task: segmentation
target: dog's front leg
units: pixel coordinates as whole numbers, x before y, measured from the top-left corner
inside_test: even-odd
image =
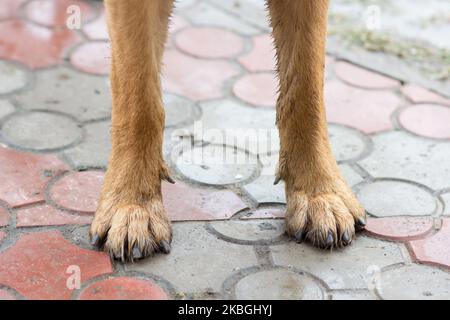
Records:
[[[168,174],[162,156],[162,145],[164,122],[164,113],[161,96],[161,85],[159,75],[164,43],[166,38],[168,21],[172,8],[172,0],[105,0],[111,44],[111,85],[113,98],[112,125],[111,131],[112,149],[99,204],[90,229],[91,242],[99,246],[104,246],[116,259],[131,260],[147,256],[156,251],[169,252],[171,237],[171,226],[162,206],[161,187],[161,179],[168,179]]]
[[[323,76],[328,0],[268,0],[278,60],[278,69],[280,81],[280,93],[277,103],[277,124],[279,129],[281,145],[278,178],[285,180],[287,199],[286,226],[287,232],[299,240],[306,238],[319,247],[330,247],[350,244],[355,234],[355,226],[363,226],[365,222],[365,212],[341,176],[329,145],[323,95]]]

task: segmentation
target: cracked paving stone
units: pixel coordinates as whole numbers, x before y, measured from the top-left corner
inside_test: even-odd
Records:
[[[353,129],[340,126],[331,123],[328,127],[330,142],[332,147],[333,153],[337,161],[345,161],[354,159],[360,157],[364,152],[366,147],[365,142],[363,137],[360,133]]]
[[[372,137],[374,148],[373,152],[367,157],[358,163],[374,177],[386,177],[403,179],[417,182],[434,189],[442,189],[450,187],[450,166],[448,166],[448,156],[450,153],[450,142],[439,142],[416,137],[404,132],[395,131],[382,134]]]
[[[242,279],[236,284],[235,293],[237,299],[248,300],[320,300],[324,299],[325,295],[322,288],[311,277],[288,270],[278,269],[273,270],[265,270],[254,273],[247,276]]]
[[[24,69],[17,66],[11,63],[4,61],[0,61],[0,95],[7,94],[20,89],[26,86],[27,82],[28,82],[27,73]]]
[[[382,180],[384,181],[377,181],[364,185],[357,193],[358,198],[369,214],[379,217],[398,216],[424,216],[433,214],[436,208],[436,199],[430,193],[419,187],[413,184],[399,181]]]
[[[173,225],[174,231],[174,237],[172,245],[172,252],[168,255],[156,255],[150,259],[143,260],[134,264],[125,265],[127,271],[138,271],[155,275],[164,278],[174,285],[176,289],[185,292],[202,292],[207,291],[220,292],[222,284],[229,275],[237,270],[250,267],[257,264],[256,256],[252,247],[234,244],[217,239],[207,231],[203,223],[186,223],[176,223]],[[200,268],[197,266],[209,266],[206,268]]]
[[[250,220],[243,221],[237,220],[213,222],[210,225],[215,231],[227,238],[244,241],[266,241],[274,240],[284,234],[285,230],[284,225],[284,221],[280,220],[275,220]]]
[[[181,97],[168,93],[164,93],[163,98],[163,102],[165,110],[165,126],[168,127],[179,126],[193,121],[196,116],[196,111],[194,103],[185,98]]]
[[[82,135],[82,130],[76,122],[70,118],[64,115],[51,113],[34,111],[27,113],[18,113],[13,115],[6,120],[2,126],[1,131],[3,137],[8,143],[21,148],[37,151],[43,151],[59,149],[66,147],[74,143],[80,139]]]
[[[90,120],[94,120],[109,117],[111,112],[111,100],[109,87],[107,78],[80,73],[64,67],[59,67],[46,70],[41,70],[36,73],[36,80],[32,89],[23,93],[16,95],[15,100],[26,110],[40,109],[63,112],[71,115],[83,121]]]
[[[393,264],[403,262],[401,250],[397,244],[357,235],[357,238],[353,241],[351,245],[343,249],[335,249],[332,251],[321,250],[313,247],[307,243],[299,244],[293,241],[286,244],[271,246],[272,255],[276,265],[287,266],[292,266],[310,273],[323,280],[331,289],[346,289],[351,288],[366,289],[369,281],[369,275],[367,271],[370,266],[376,266],[380,268]]]

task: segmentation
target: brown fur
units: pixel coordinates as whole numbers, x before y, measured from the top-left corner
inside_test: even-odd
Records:
[[[112,125],[112,151],[99,205],[90,232],[91,236],[99,245],[103,244],[116,258],[131,259],[146,256],[165,247],[171,240],[171,226],[162,206],[161,179],[171,180],[162,157],[162,145],[164,121],[164,111],[162,106],[160,76],[161,62],[169,17],[172,9],[172,0],[106,0],[112,59],[111,80],[113,100]],[[280,134],[281,146],[279,166],[277,176],[285,181],[287,198],[286,231],[300,240],[305,237],[322,248],[349,244],[355,233],[355,221],[366,218],[364,211],[341,176],[329,145],[323,97],[323,72],[328,0],[268,0],[268,4],[278,60],[278,72],[280,80],[280,93],[277,103],[277,124]],[[350,241],[345,241],[344,232]],[[134,249],[138,249],[139,254],[134,254]]]

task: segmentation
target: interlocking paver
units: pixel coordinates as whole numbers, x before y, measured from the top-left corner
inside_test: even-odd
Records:
[[[275,54],[275,50],[273,46],[273,40],[269,34],[265,34],[256,36],[252,40],[252,50],[248,53],[239,57],[239,61],[247,70],[251,72],[264,71],[274,71],[276,64]]]
[[[256,106],[267,107],[275,107],[277,93],[276,92],[278,85],[278,81],[275,75],[271,73],[257,73],[255,74],[249,74],[245,75],[236,81],[233,87],[233,91],[236,96],[245,102],[252,104]]]
[[[369,172],[372,176],[379,177],[386,177],[404,179],[421,183],[429,187],[436,189],[446,188],[450,186],[450,168],[448,165],[448,156],[450,153],[450,143],[419,139],[401,131],[395,131],[381,134],[371,138],[374,144],[374,149],[370,155],[359,162],[363,168]]]
[[[69,299],[73,291],[67,285],[70,275],[78,271],[82,282],[101,275],[112,273],[112,267],[109,256],[103,252],[95,252],[77,247],[65,240],[59,231],[48,231],[22,235],[15,245],[0,254],[0,283],[15,289],[26,298],[33,299]]]
[[[404,217],[387,217],[385,218],[368,219],[366,229],[369,233],[390,240],[397,240],[404,241],[419,237],[423,237],[433,229],[433,220],[430,218]]]
[[[401,88],[401,92],[410,100],[414,103],[432,103],[441,104],[445,105],[450,106],[450,99],[444,97],[440,95],[415,84],[406,84]]]
[[[444,202],[444,210],[443,214],[446,215],[450,215],[450,192],[447,193],[443,194],[442,193],[442,198]]]
[[[450,108],[443,106],[427,104],[420,104],[407,108],[400,113],[399,117],[399,121],[405,129],[422,136],[431,138],[442,139],[450,139],[450,126],[448,125],[450,122]]]
[[[340,164],[339,167],[341,173],[346,182],[350,185],[348,186],[354,186],[364,181],[363,177],[355,171],[352,167],[347,164]]]
[[[243,186],[243,189],[250,194],[251,197],[259,203],[286,203],[285,193],[285,189],[284,182],[280,181],[277,185],[274,185],[275,175],[262,175],[250,183]]]
[[[281,220],[258,220],[260,219],[250,221],[240,220],[222,221],[211,223],[211,227],[222,236],[233,240],[242,241],[269,241],[274,240],[284,234],[284,222]]]
[[[100,75],[104,75],[108,74],[110,67],[111,58],[110,57],[110,46],[108,42],[102,41],[97,41],[93,42],[88,42],[84,43],[76,48],[72,53],[70,57],[70,61],[74,67],[84,72]]]
[[[239,219],[271,219],[280,218],[284,217],[284,208],[278,207],[269,207],[265,206],[263,207],[259,207],[255,209],[250,211],[246,214],[245,214]]]
[[[1,208],[0,206],[0,227],[7,226],[9,224],[10,220],[10,216],[8,212],[5,208]]]
[[[163,96],[163,100],[165,111],[165,123],[166,127],[179,126],[189,123],[196,117],[197,110],[195,108],[194,103],[185,98],[174,95],[173,94],[165,93]]]
[[[27,83],[27,75],[25,70],[11,63],[4,61],[0,61],[0,94],[7,94],[20,89],[24,87]]]
[[[5,100],[0,100],[0,119],[14,112],[15,110],[15,108],[9,101]]]
[[[91,120],[108,117],[111,112],[111,100],[108,82],[106,78],[80,73],[65,67],[59,67],[46,70],[42,70],[35,73],[36,77],[33,88],[25,92],[18,94],[15,98],[21,107],[28,110],[38,109],[39,110],[47,110],[67,113],[82,120]]]
[[[353,129],[342,126],[331,124],[328,128],[329,136],[332,147],[333,153],[337,161],[341,161],[352,160],[361,156],[364,152],[366,148],[365,142],[363,137],[360,133]]]
[[[80,295],[79,300],[166,300],[167,296],[163,290],[152,282],[128,277],[119,277],[115,278],[111,278],[99,281],[94,283],[83,290]]]
[[[87,36],[89,39],[94,40],[108,40],[109,37],[108,34],[107,26],[106,21],[106,15],[104,11],[102,10],[99,16],[95,20],[88,23],[83,23],[82,30]]]
[[[76,225],[80,224],[82,225],[91,223],[92,218],[91,216],[83,215],[79,215],[68,213],[48,205],[44,204],[27,208],[17,209],[16,214],[17,219],[16,224],[17,227],[51,226],[66,225]]]

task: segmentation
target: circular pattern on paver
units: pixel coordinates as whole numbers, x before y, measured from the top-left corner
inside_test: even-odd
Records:
[[[165,93],[163,97],[163,102],[165,110],[165,123],[166,127],[181,125],[189,122],[194,120],[193,118],[195,115],[194,103],[185,98],[180,97],[172,94]]]
[[[357,194],[359,199],[362,203],[368,213],[377,217],[398,216],[420,216],[431,215],[436,208],[436,199],[428,192],[422,188],[413,184],[401,181],[393,180],[379,180],[362,186]]]
[[[439,269],[427,266],[412,264],[413,265],[404,266],[390,270],[381,273],[378,285],[378,294],[384,299],[418,300],[429,299],[438,300],[442,299],[446,300],[450,299],[450,274]]]
[[[112,278],[99,281],[92,284],[83,290],[80,295],[79,300],[166,300],[167,296],[163,290],[158,286],[149,281],[139,279],[124,277],[120,277],[116,278]]]
[[[330,124],[328,128],[329,135],[330,141],[332,147],[333,153],[337,161],[346,161],[360,157],[364,152],[366,147],[365,142],[362,135],[357,131],[353,129],[348,128],[341,126]]]
[[[369,218],[365,230],[371,234],[390,240],[397,240],[404,241],[425,236],[433,227],[433,222],[432,218],[410,217],[388,217],[384,218]]]
[[[217,185],[223,185],[239,183],[248,179],[255,174],[258,168],[256,157],[239,149],[235,149],[229,146],[215,145],[207,145],[205,146],[198,146],[182,152],[177,160],[177,168],[182,174],[190,179],[206,184]]]
[[[237,299],[254,300],[281,300],[285,299],[294,300],[320,300],[324,299],[324,295],[320,286],[308,276],[288,270],[280,269],[268,270],[258,272],[245,277],[236,284],[235,293]]]
[[[439,139],[450,139],[450,108],[438,105],[426,104],[420,104],[404,109],[399,116],[399,121],[404,128],[409,131],[422,136]]]
[[[251,243],[269,243],[275,241],[285,233],[284,220],[276,220],[272,219],[270,220],[254,220],[246,221],[238,220],[222,221],[211,223],[210,226],[214,231],[221,235],[221,238],[232,242]]]
[[[82,130],[76,122],[70,118],[60,114],[36,111],[37,112],[20,113],[14,114],[5,121],[1,129],[2,136],[7,141],[17,147],[37,151],[45,151],[57,149],[69,146],[81,138],[82,134]]]
[[[98,203],[98,199],[103,181],[104,175],[103,171],[84,171],[71,173],[64,176],[53,185],[50,190],[50,197],[56,204],[67,209],[83,212],[90,213],[94,212],[96,210]]]
[[[8,63],[4,61],[0,61],[0,94],[6,94],[15,91],[24,87],[27,83],[27,73],[22,69],[14,65],[15,64]]]
[[[76,48],[74,52],[70,55],[70,61],[74,67],[84,72],[101,75],[105,75],[109,72],[111,57],[109,45],[107,42],[99,41],[94,42],[87,42]]]
[[[175,39],[175,42],[179,49],[192,55],[204,58],[231,58],[243,50],[244,44],[243,39],[239,36],[227,30],[218,28],[202,27],[191,27],[183,30],[178,33]]]
[[[277,95],[276,90],[277,90],[278,82],[275,75],[271,73],[257,73],[255,74],[247,74],[237,80],[233,87],[233,91],[236,96],[242,100],[248,103],[256,106],[269,107],[274,107],[276,103],[276,99]]]
[[[283,218],[285,214],[285,208],[279,207],[260,207],[245,214],[240,217],[240,219],[260,219],[267,218],[265,219]]]

